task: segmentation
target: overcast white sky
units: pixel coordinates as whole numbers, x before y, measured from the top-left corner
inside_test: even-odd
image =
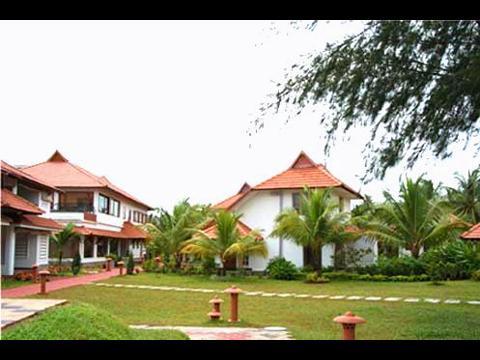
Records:
[[[58,148],[68,159],[99,175],[105,175],[113,182],[149,204],[168,208],[187,196],[194,202],[215,203],[235,193],[246,180],[253,185],[286,169],[302,149],[316,161],[325,162],[332,173],[353,187],[380,200],[384,189],[397,193],[400,175],[417,176],[424,172],[434,181],[454,185],[454,171],[464,173],[478,164],[472,149],[464,151],[459,147],[452,158],[442,161],[425,158],[408,172],[403,164],[389,171],[385,180],[362,185],[359,178],[364,172],[361,150],[368,136],[367,131],[355,130],[351,141],[338,142],[328,158],[323,153],[322,129],[318,124],[318,114],[308,113],[286,125],[276,118],[267,119],[267,126],[259,135],[249,138],[247,133],[261,103],[282,78],[286,67],[301,60],[303,55],[358,29],[361,24],[348,22],[325,23],[315,32],[291,30],[287,22],[276,24],[279,32],[270,30],[270,21],[185,21],[51,21],[1,21],[0,26],[0,158],[14,165],[38,163],[45,160]]]

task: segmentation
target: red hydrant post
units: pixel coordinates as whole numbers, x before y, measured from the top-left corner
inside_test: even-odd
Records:
[[[117,264],[119,268],[120,276],[123,276],[124,274],[124,263],[123,261],[119,261],[118,263],[117,261]]]
[[[39,272],[40,278],[40,294],[43,295],[47,294],[46,289],[46,283],[48,275],[50,275],[50,272],[46,270],[44,270]]]
[[[362,324],[367,321],[361,317],[357,316],[350,311],[348,311],[343,315],[335,317],[333,321],[337,323],[342,324],[343,328],[343,340],[355,340],[355,328],[357,324]]]
[[[111,271],[112,267],[111,268],[112,259],[111,257],[107,257],[106,260],[106,271],[109,272]]]
[[[221,312],[220,307],[221,303],[223,303],[223,300],[217,297],[219,296],[215,295],[215,297],[208,302],[213,305],[212,311],[207,314],[210,318],[212,320],[219,320],[221,316]]]
[[[36,264],[35,263],[32,267],[32,282],[35,283],[38,281],[38,265]]]
[[[231,286],[231,287],[225,290],[225,292],[230,294],[230,317],[229,322],[236,322],[240,321],[238,318],[238,302],[239,294],[243,291],[234,285]]]

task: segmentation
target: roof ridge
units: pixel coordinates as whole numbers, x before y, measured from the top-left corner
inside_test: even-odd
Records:
[[[28,180],[36,182],[41,185],[45,187],[49,187],[50,188],[58,191],[59,189],[52,185],[48,182],[40,179],[35,176],[31,175],[19,168],[10,164],[3,160],[0,160],[0,168],[5,168],[7,172],[8,171],[13,172],[18,172]]]

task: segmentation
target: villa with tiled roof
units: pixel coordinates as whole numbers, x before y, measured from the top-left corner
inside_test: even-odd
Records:
[[[122,189],[115,185],[104,176],[98,176],[65,158],[60,152],[56,151],[47,161],[37,164],[20,168],[22,173],[47,183],[59,190],[53,193],[49,214],[50,218],[63,225],[70,223],[75,224],[75,231],[78,235],[78,240],[64,247],[63,252],[67,262],[79,251],[83,263],[90,263],[103,262],[108,254],[126,255],[127,251],[131,252],[135,258],[140,257],[144,251],[144,241],[147,235],[135,226],[147,222],[147,212],[153,208]],[[54,256],[56,250],[51,242],[50,247],[50,257]]]
[[[271,258],[281,256],[293,262],[296,266],[301,267],[311,263],[312,255],[310,250],[297,245],[292,242],[268,236],[273,230],[275,217],[286,208],[299,208],[300,193],[305,186],[312,188],[331,188],[333,201],[338,201],[340,211],[350,211],[350,201],[363,199],[361,194],[336,177],[322,164],[315,163],[307,154],[301,152],[293,162],[289,168],[255,186],[245,183],[236,194],[216,204],[213,208],[221,208],[242,214],[242,222],[249,229],[259,229],[267,244],[269,255],[267,259],[260,257],[252,256],[243,263],[254,271],[263,271]],[[375,243],[369,242],[364,239],[360,239],[351,246],[355,248],[371,248],[371,255],[363,260],[367,263],[374,261],[377,251]],[[322,252],[322,262],[325,267],[333,264],[334,245],[325,245]]]
[[[0,164],[1,172],[1,196],[0,200],[1,206],[1,275],[13,275],[16,271],[29,270],[35,265],[42,267],[47,266],[49,261],[49,236],[54,232],[60,230],[64,226],[49,218],[51,205],[53,201],[54,194],[62,191],[49,183],[33,176],[1,160]]]

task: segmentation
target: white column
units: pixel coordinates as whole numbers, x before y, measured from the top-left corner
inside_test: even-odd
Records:
[[[11,225],[8,228],[7,239],[7,243],[6,241],[7,247],[6,251],[7,250],[5,259],[6,263],[6,274],[4,275],[12,275],[14,274],[15,252],[15,238],[16,240],[15,234],[14,227],[15,226]]]
[[[79,251],[81,259],[85,258],[84,257],[84,235],[80,235],[79,247]]]
[[[111,239],[108,239],[107,244],[107,255],[110,254],[110,243]]]
[[[97,242],[98,238],[96,237],[94,237],[93,250],[93,257],[96,258],[97,258]]]

